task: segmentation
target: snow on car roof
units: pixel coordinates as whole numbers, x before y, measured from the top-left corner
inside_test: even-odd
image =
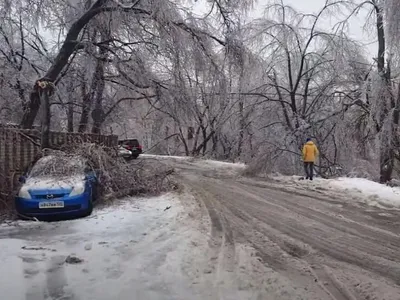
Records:
[[[58,176],[62,177],[83,174],[86,164],[87,160],[80,156],[64,155],[49,155],[41,158],[35,163],[29,175],[31,177],[41,177]]]

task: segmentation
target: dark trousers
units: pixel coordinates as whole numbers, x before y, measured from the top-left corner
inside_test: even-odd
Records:
[[[304,162],[304,167],[307,179],[311,179],[311,180],[313,179],[314,167],[314,162]]]

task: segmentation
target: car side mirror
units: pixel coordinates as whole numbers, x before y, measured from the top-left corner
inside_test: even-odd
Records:
[[[20,176],[19,178],[19,182],[23,184],[26,182],[26,177],[24,176]]]

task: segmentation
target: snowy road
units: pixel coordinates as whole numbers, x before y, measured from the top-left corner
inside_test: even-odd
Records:
[[[369,206],[362,203],[349,201],[350,195],[326,194],[319,191],[289,191],[281,184],[238,177],[237,172],[242,166],[191,160],[170,159],[163,162],[176,168],[178,178],[185,187],[182,192],[154,198],[127,200],[113,207],[97,210],[91,218],[57,223],[13,223],[0,226],[0,292],[3,299],[23,300],[64,299],[76,300],[143,299],[270,299],[274,300],[375,299],[400,300],[400,211]]]
[[[395,208],[382,208],[355,201],[350,192],[344,193],[339,190],[333,192],[322,188],[320,183],[314,185],[320,189],[295,190],[282,184],[239,177],[227,168],[213,168],[208,165],[181,161],[182,179],[186,184],[187,188],[204,206],[211,218],[215,243],[226,258],[222,269],[236,271],[238,263],[235,253],[237,245],[245,245],[253,248],[262,265],[253,276],[252,287],[258,291],[256,299],[305,299],[310,300],[335,299],[339,300],[377,299],[400,300],[400,210]],[[316,183],[304,182],[304,185]]]
[[[244,184],[234,180],[198,179],[193,178],[192,185],[193,192],[203,201],[211,216],[216,237],[221,237],[221,244],[234,253],[236,244],[247,244],[255,249],[265,268],[262,278],[258,283],[262,290],[263,299],[381,299],[400,299],[400,239],[399,212],[384,213],[378,209],[365,211],[322,196],[315,198],[296,195],[264,186]],[[234,267],[236,263],[233,258],[229,264]]]

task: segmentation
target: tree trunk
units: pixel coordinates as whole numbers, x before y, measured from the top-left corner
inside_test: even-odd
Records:
[[[22,128],[28,129],[32,128],[37,115],[40,108],[41,103],[41,100],[38,92],[34,90],[30,93],[30,97],[29,102],[26,106],[24,112],[24,114],[22,118],[21,124],[20,124]]]
[[[197,148],[197,149],[194,150],[194,153],[200,153],[200,151],[205,148],[207,144],[211,139],[215,133],[215,131],[211,131],[207,136],[207,133],[203,141]]]
[[[74,132],[74,103],[71,98],[69,104],[68,102],[67,120],[67,128],[68,132]]]
[[[93,119],[92,134],[100,134],[101,132],[101,127],[105,120],[103,108],[103,95],[105,86],[104,77],[103,79],[104,73],[104,63],[103,65],[100,72],[101,73],[101,77],[98,83],[97,88],[96,95],[95,110],[95,114],[91,116]]]
[[[25,109],[27,104],[27,103],[25,95],[25,89],[22,87],[21,82],[19,79],[17,79],[15,87],[17,89],[19,98],[20,98],[22,104],[22,108]]]
[[[81,133],[82,133],[86,132],[88,123],[89,121],[89,115],[91,110],[91,106],[92,100],[91,93],[82,93],[83,96],[82,101],[82,109],[81,116],[79,124],[78,132]],[[82,84],[85,85],[84,81]],[[86,88],[83,89],[86,91]]]
[[[239,102],[239,119],[240,117],[239,124],[239,136],[237,148],[237,157],[239,160],[242,154],[244,137],[245,126],[244,111],[244,104],[242,100],[242,98]]]
[[[389,64],[385,69],[385,56],[386,48],[383,13],[378,5],[374,5],[377,20],[376,24],[378,40],[378,56],[377,60],[378,64],[378,71],[382,81],[382,85],[384,88],[384,93],[381,93],[381,104],[383,108],[380,117],[380,128],[383,128],[383,124],[388,115],[390,103],[392,105],[391,109],[395,108],[393,96],[391,93],[390,70]],[[380,148],[380,182],[385,183],[391,180],[394,164],[394,156],[393,141],[395,132],[394,129],[394,119],[391,119],[389,132],[385,133],[381,131],[380,133],[381,137],[380,139],[381,143]],[[389,95],[391,101],[388,101],[388,94]]]
[[[73,23],[67,34],[62,46],[52,65],[46,74],[42,79],[50,82],[54,82],[67,64],[70,57],[77,48],[78,44],[76,42],[81,31],[88,22],[97,15],[103,11],[99,9],[109,0],[97,0],[85,14],[80,17],[77,21]],[[27,106],[22,119],[21,124],[22,127],[27,129],[32,128],[33,125],[41,105],[40,100],[40,96],[36,88],[34,87],[30,95],[30,100]]]
[[[203,125],[202,130],[203,140],[204,142],[202,150],[202,155],[205,156],[207,150],[208,140],[210,139],[207,139],[207,130]]]
[[[199,141],[198,141],[201,128],[202,127],[198,126],[195,133],[193,146],[192,149],[192,153],[195,157],[196,155],[195,150],[197,147]]]
[[[219,141],[219,137],[218,134],[214,134],[212,138],[212,151],[211,155],[214,157],[216,157],[217,153],[217,146]]]
[[[210,127],[211,131],[214,131],[215,133],[212,137],[212,146],[211,155],[214,157],[216,157],[218,149],[218,147],[220,131],[216,132],[215,127],[214,121],[211,121],[210,123]]]
[[[74,89],[73,82],[71,79],[68,86],[68,93],[67,93],[69,100],[67,104],[67,131],[70,132],[74,132],[74,110],[75,100],[75,96],[73,92]]]
[[[395,149],[398,149],[399,145],[398,129],[400,118],[399,108],[400,104],[400,88],[399,86],[396,99],[392,99],[392,105],[394,109],[391,130],[390,134],[387,135],[385,139],[386,143],[383,143],[381,147],[380,166],[380,182],[385,183],[391,180],[395,162]],[[394,98],[394,95],[391,96]]]
[[[79,124],[78,132],[82,133],[86,132],[89,124],[89,116],[92,110],[93,102],[98,84],[99,84],[99,73],[98,66],[96,66],[95,72],[92,77],[92,81],[88,92],[86,88],[86,83],[84,79],[85,78],[83,78],[81,86],[82,104],[82,109],[81,116]]]
[[[104,74],[105,72],[105,62],[107,58],[107,50],[101,47],[99,53],[100,59],[97,60],[96,71],[95,77],[97,82],[95,107],[96,114],[92,116],[93,120],[92,133],[95,134],[100,134],[102,125],[106,118],[103,108],[103,97],[105,86]],[[102,32],[101,36],[104,39],[111,38],[106,33]],[[105,45],[108,46],[108,43]]]
[[[185,139],[185,137],[182,129],[179,125],[179,132],[180,132],[179,136],[181,140],[182,144],[183,143],[185,151],[185,155],[188,156],[190,156],[190,150],[188,145]]]
[[[171,155],[170,152],[170,147],[169,138],[168,138],[170,135],[169,130],[169,126],[166,125],[165,128],[165,134],[164,139],[166,142],[166,149],[167,155]]]
[[[42,101],[42,108],[43,114],[41,128],[41,149],[50,148],[50,126],[51,120],[50,101],[49,90],[50,89],[46,88],[40,91],[39,92],[40,98]]]
[[[394,166],[394,152],[393,147],[390,146],[385,148],[381,146],[380,165],[380,183],[386,183],[391,180],[391,178]]]

